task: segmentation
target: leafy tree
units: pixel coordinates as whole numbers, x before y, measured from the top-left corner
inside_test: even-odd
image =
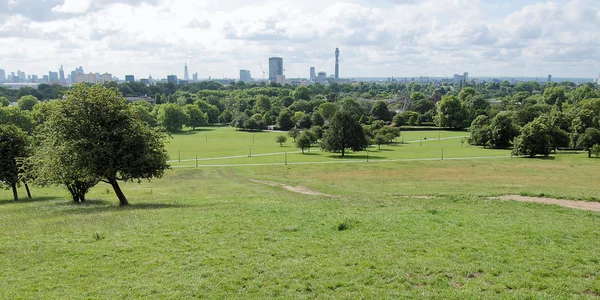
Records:
[[[542,155],[547,156],[550,154],[552,145],[551,128],[549,128],[542,117],[538,117],[533,121],[529,123],[522,128],[521,133],[514,141],[513,155],[526,155],[530,157],[533,157],[537,155]]]
[[[480,115],[473,121],[469,129],[471,135],[469,139],[469,143],[473,145],[480,146],[486,146],[490,144],[491,134],[489,124],[489,120],[488,116]]]
[[[301,132],[297,129],[295,128],[291,128],[293,129],[289,130],[288,135],[294,139],[294,141],[295,143],[298,136],[299,136]]]
[[[292,93],[292,97],[296,100],[310,100],[310,90],[305,86],[298,86]]]
[[[320,126],[314,126],[309,130],[315,138],[313,141],[315,143],[320,139],[322,139],[324,132],[323,128]]]
[[[425,99],[413,103],[412,108],[412,110],[420,114],[425,114],[434,109],[435,107],[435,102],[431,100],[427,99]]]
[[[292,114],[290,110],[286,109],[282,110],[277,119],[277,124],[279,129],[285,131],[289,130],[294,127],[294,123],[292,120]]]
[[[296,124],[297,128],[306,129],[307,129],[311,128],[312,124],[312,121],[310,115],[306,114],[303,114],[298,120]]]
[[[254,111],[259,112],[263,113],[269,111],[271,108],[271,102],[267,96],[263,95],[258,95],[255,97],[256,101],[254,105]]]
[[[312,125],[317,126],[324,126],[325,122],[325,120],[319,111],[314,111],[316,112],[313,112],[311,117]]]
[[[489,115],[491,107],[489,102],[481,95],[475,95],[477,96],[470,97],[464,102],[470,120],[474,120],[477,116],[482,115]]]
[[[302,132],[297,138],[295,142],[297,148],[301,148],[304,155],[304,149],[310,149],[312,143],[311,139],[307,133],[306,132]]]
[[[150,126],[155,128],[158,124],[156,117],[152,112],[152,105],[147,102],[143,101],[139,101],[129,105],[129,109],[136,115]],[[44,105],[39,104],[34,107],[34,112],[39,107]]]
[[[413,103],[419,102],[423,100],[426,100],[427,98],[425,94],[421,92],[414,92],[410,95],[410,99],[414,102]]]
[[[587,85],[585,85],[578,87],[574,92],[572,98],[572,103],[577,103],[586,99],[589,99],[597,97],[598,93],[591,88]]]
[[[188,117],[180,106],[173,103],[169,103],[160,105],[158,111],[158,118],[159,124],[165,128],[168,132],[173,133],[177,132],[181,130],[184,124],[188,123]]]
[[[189,104],[185,106],[185,113],[186,113],[188,117],[186,118],[187,122],[186,121],[186,126],[191,127],[193,131],[197,127],[202,127],[207,125],[208,118],[207,114],[202,112],[196,105]]]
[[[594,127],[598,127],[598,116],[592,110],[586,109],[582,109],[577,112],[575,117],[572,122],[572,130],[576,133],[580,133],[584,132],[587,128]]]
[[[552,105],[556,105],[560,106],[562,103],[566,102],[567,99],[565,95],[565,91],[563,87],[551,87],[553,88],[548,88],[544,90],[543,97],[544,102],[547,104]]]
[[[327,102],[328,103],[324,103],[319,106],[319,111],[322,116],[326,119],[330,119],[337,111],[338,110],[338,106],[336,104]]]
[[[595,144],[592,148],[590,152],[590,154],[593,154],[596,158],[600,158],[600,144]]]
[[[0,107],[0,124],[10,124],[14,125],[18,127],[22,130],[28,133],[31,133],[34,127],[34,121],[31,112],[27,110],[22,110],[17,107]]]
[[[341,152],[343,157],[345,156],[345,152],[348,148],[356,152],[364,150],[368,147],[368,142],[364,131],[360,123],[357,120],[354,112],[345,110],[338,111],[331,119],[329,127],[324,134],[321,144],[322,150],[330,152]]]
[[[213,124],[219,122],[219,118],[220,112],[217,106],[210,104],[205,101],[199,100],[194,103],[195,104],[199,107],[202,112],[206,113],[208,117],[207,121],[209,124]]]
[[[508,113],[500,113],[494,117],[489,127],[490,133],[490,144],[492,148],[502,149],[510,147],[513,140],[519,133],[518,128],[514,125],[512,115]]]
[[[265,127],[264,122],[262,118],[262,115],[258,114],[254,114],[256,115],[251,116],[246,122],[244,126],[245,129],[248,129],[252,131],[257,130],[259,130]]]
[[[224,110],[220,115],[218,119],[220,123],[231,123],[231,122],[233,119],[233,115],[231,111],[229,110]]]
[[[371,111],[371,115],[377,119],[380,120],[387,121],[391,121],[392,119],[391,113],[388,108],[387,104],[383,101],[379,101],[377,102],[376,102]]]
[[[599,130],[595,128],[588,128],[583,134],[579,135],[576,144],[577,147],[585,150],[588,151],[588,157],[591,157],[592,151],[591,153],[591,149],[595,146],[594,145],[600,144],[600,130]]]
[[[398,114],[394,116],[393,121],[394,125],[398,127],[399,127],[403,126],[407,124],[407,120],[405,119],[404,115],[400,114]]]
[[[467,102],[469,98],[475,97],[477,95],[477,91],[474,88],[470,87],[464,87],[460,92],[458,96],[461,101],[466,102]]]
[[[281,148],[282,146],[282,144],[287,142],[287,137],[286,137],[283,135],[279,135],[278,137],[277,135],[276,142],[280,144]]]
[[[147,179],[162,176],[165,169],[169,167],[167,163],[168,156],[163,143],[163,135],[157,131],[150,128],[127,108],[126,102],[115,88],[107,89],[100,85],[89,86],[83,85],[77,85],[66,93],[66,99],[62,105],[58,106],[44,124],[44,136],[49,139],[57,139],[55,145],[67,145],[72,160],[68,167],[75,171],[84,173],[103,182],[110,184],[113,188],[121,205],[128,205],[129,203],[117,181],[129,181]],[[49,155],[61,155],[61,152],[53,152]]]
[[[10,105],[10,103],[9,99],[3,96],[0,96],[0,107],[6,107]]]
[[[0,187],[12,188],[14,198],[15,202],[19,200],[17,188],[19,181],[20,168],[21,164],[21,159],[25,158],[30,155],[28,151],[29,143],[28,137],[22,130],[16,126],[11,124],[0,124]]]
[[[263,122],[265,126],[268,126],[273,124],[273,121],[270,112],[265,112],[262,117]]]
[[[442,127],[446,127],[460,129],[466,127],[467,116],[467,112],[465,108],[460,99],[455,96],[444,96],[441,101],[437,105],[437,114],[435,119],[437,126]]]
[[[34,106],[38,103],[38,99],[36,97],[29,95],[28,96],[24,96],[20,98],[17,102],[18,107],[22,110],[32,111]]]

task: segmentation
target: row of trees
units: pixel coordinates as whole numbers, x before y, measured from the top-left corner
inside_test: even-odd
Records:
[[[148,123],[137,114],[137,110],[128,105],[117,88],[105,88],[99,85],[93,86],[77,85],[65,93],[64,99],[41,102],[34,105],[31,112],[24,110],[17,112],[18,108],[4,108],[0,110],[0,187],[13,188],[14,199],[18,201],[17,186],[22,183],[32,182],[39,186],[52,185],[64,185],[71,194],[75,202],[85,201],[85,196],[88,190],[99,182],[105,182],[112,186],[122,206],[129,203],[119,185],[119,181],[131,181],[161,177],[167,167],[167,155],[163,142],[164,134],[159,130],[151,128]]]

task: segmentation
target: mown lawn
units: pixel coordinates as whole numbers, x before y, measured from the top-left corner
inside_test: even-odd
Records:
[[[9,191],[0,191],[0,298],[118,298],[387,298],[584,298],[600,295],[600,262],[596,255],[600,250],[600,214],[539,204],[489,200],[486,196],[506,194],[539,194],[576,199],[594,199],[600,197],[600,186],[596,184],[600,161],[580,155],[558,155],[555,159],[496,158],[492,159],[417,161],[218,167],[178,168],[167,172],[165,178],[139,184],[125,184],[123,188],[132,205],[122,209],[108,185],[100,185],[93,189],[86,204],[74,205],[61,188],[33,189],[35,200],[13,203]],[[281,188],[250,182],[248,178],[268,180],[296,186],[301,185],[336,197],[300,195]],[[440,196],[425,200],[409,196]]]

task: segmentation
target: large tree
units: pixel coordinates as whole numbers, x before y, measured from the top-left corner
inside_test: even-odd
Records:
[[[29,96],[24,96],[20,98],[17,102],[18,107],[23,110],[25,110],[32,111],[34,106],[38,103],[38,98],[34,97],[36,96],[27,95]]]
[[[0,188],[4,185],[8,188],[12,188],[14,198],[15,202],[19,200],[17,186],[19,182],[19,176],[23,159],[28,156],[29,141],[26,135],[21,129],[14,125],[10,124],[0,124]]]
[[[544,116],[542,116],[537,118],[523,127],[519,136],[514,141],[513,155],[526,155],[530,157],[533,157],[537,155],[542,155],[547,156],[551,153],[552,139],[552,128],[550,128],[545,120]]]
[[[366,149],[368,146],[368,141],[362,126],[357,119],[355,114],[349,111],[341,110],[334,114],[330,121],[329,127],[324,134],[321,144],[322,150],[330,152],[341,152],[344,157],[347,149],[357,152]]]
[[[188,123],[188,115],[184,111],[179,105],[172,103],[167,104],[159,105],[158,112],[158,120],[161,126],[163,126],[167,131],[172,133],[177,132],[181,130],[184,124]]]
[[[514,123],[513,119],[512,114],[506,113],[500,113],[494,117],[489,127],[490,131],[490,143],[492,148],[502,149],[503,148],[509,148],[511,145],[514,139],[519,133],[519,129]]]
[[[467,126],[468,122],[467,118],[468,116],[467,110],[459,98],[455,96],[444,96],[441,101],[437,103],[437,114],[435,117],[436,124],[440,127],[445,127],[461,129]]]
[[[371,115],[377,119],[377,120],[390,121],[392,120],[392,116],[391,113],[388,108],[387,104],[383,101],[379,101],[377,102],[376,102],[371,111]]]
[[[121,205],[129,205],[128,201],[120,187],[118,181],[129,181],[147,179],[162,176],[165,169],[169,168],[167,161],[168,156],[163,143],[164,135],[151,128],[128,109],[125,100],[115,88],[108,89],[98,85],[89,87],[84,85],[78,85],[66,93],[66,98],[63,105],[58,105],[44,125],[45,129],[44,133],[58,139],[57,144],[62,145],[68,145],[71,158],[70,168],[109,184],[113,187]],[[55,152],[54,155],[61,155],[61,152]]]

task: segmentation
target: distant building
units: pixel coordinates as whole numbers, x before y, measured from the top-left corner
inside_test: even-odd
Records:
[[[88,83],[95,84],[97,83],[97,79],[96,74],[92,73],[90,73],[87,75],[86,82]]]
[[[198,73],[197,72],[193,74],[193,80],[194,82],[198,82],[199,81],[198,78]]]
[[[43,82],[48,83],[49,81],[49,76],[47,75],[43,75],[42,83]]]
[[[150,73],[148,80],[149,80],[149,84],[151,85],[154,84],[154,80],[151,74]]]
[[[470,73],[466,72],[462,75],[454,74],[454,78],[453,76],[454,82],[456,84],[463,84],[467,82],[468,82],[469,78],[469,74]]]
[[[176,75],[168,75],[167,78],[167,82],[169,83],[178,84],[178,80]]]
[[[149,80],[147,79],[140,79],[140,83],[147,85],[149,85]]]
[[[310,77],[309,77],[311,81],[314,81],[316,78],[316,71],[315,67],[310,67]]]
[[[54,72],[50,71],[48,77],[49,75],[49,82],[52,83],[58,83],[59,81],[59,76],[58,72]]]
[[[125,82],[135,82],[135,78],[134,75],[125,75]]]
[[[252,80],[251,76],[251,72],[248,70],[240,70],[240,81],[247,83],[251,82]]]
[[[187,81],[189,80],[189,76],[187,64],[186,62],[184,69],[184,80]]]
[[[75,74],[75,81],[73,82],[78,83],[82,83],[86,81],[85,74],[83,74],[77,73],[79,74]]]
[[[102,75],[102,82],[104,83],[113,81],[112,76],[111,74],[107,73],[106,73]]]
[[[552,82],[552,75],[548,75],[547,81],[548,83]]]
[[[4,69],[0,69],[0,82],[2,82],[6,81],[6,74]]]
[[[339,57],[340,51],[339,53],[339,48],[336,48],[335,53],[335,79],[338,80],[339,78]]]
[[[317,76],[316,77],[315,81],[323,84],[327,82],[327,73],[325,72],[319,72]]]
[[[39,78],[38,75],[31,75],[31,80],[34,84],[35,83],[39,82]]]
[[[270,58],[269,59],[269,80],[272,82],[277,82],[278,75],[279,76],[283,76],[283,70],[284,72],[283,63],[283,59],[278,57],[272,57]]]
[[[64,70],[62,64],[59,70],[59,79],[61,83],[65,83],[66,82],[65,77],[65,75]]]

